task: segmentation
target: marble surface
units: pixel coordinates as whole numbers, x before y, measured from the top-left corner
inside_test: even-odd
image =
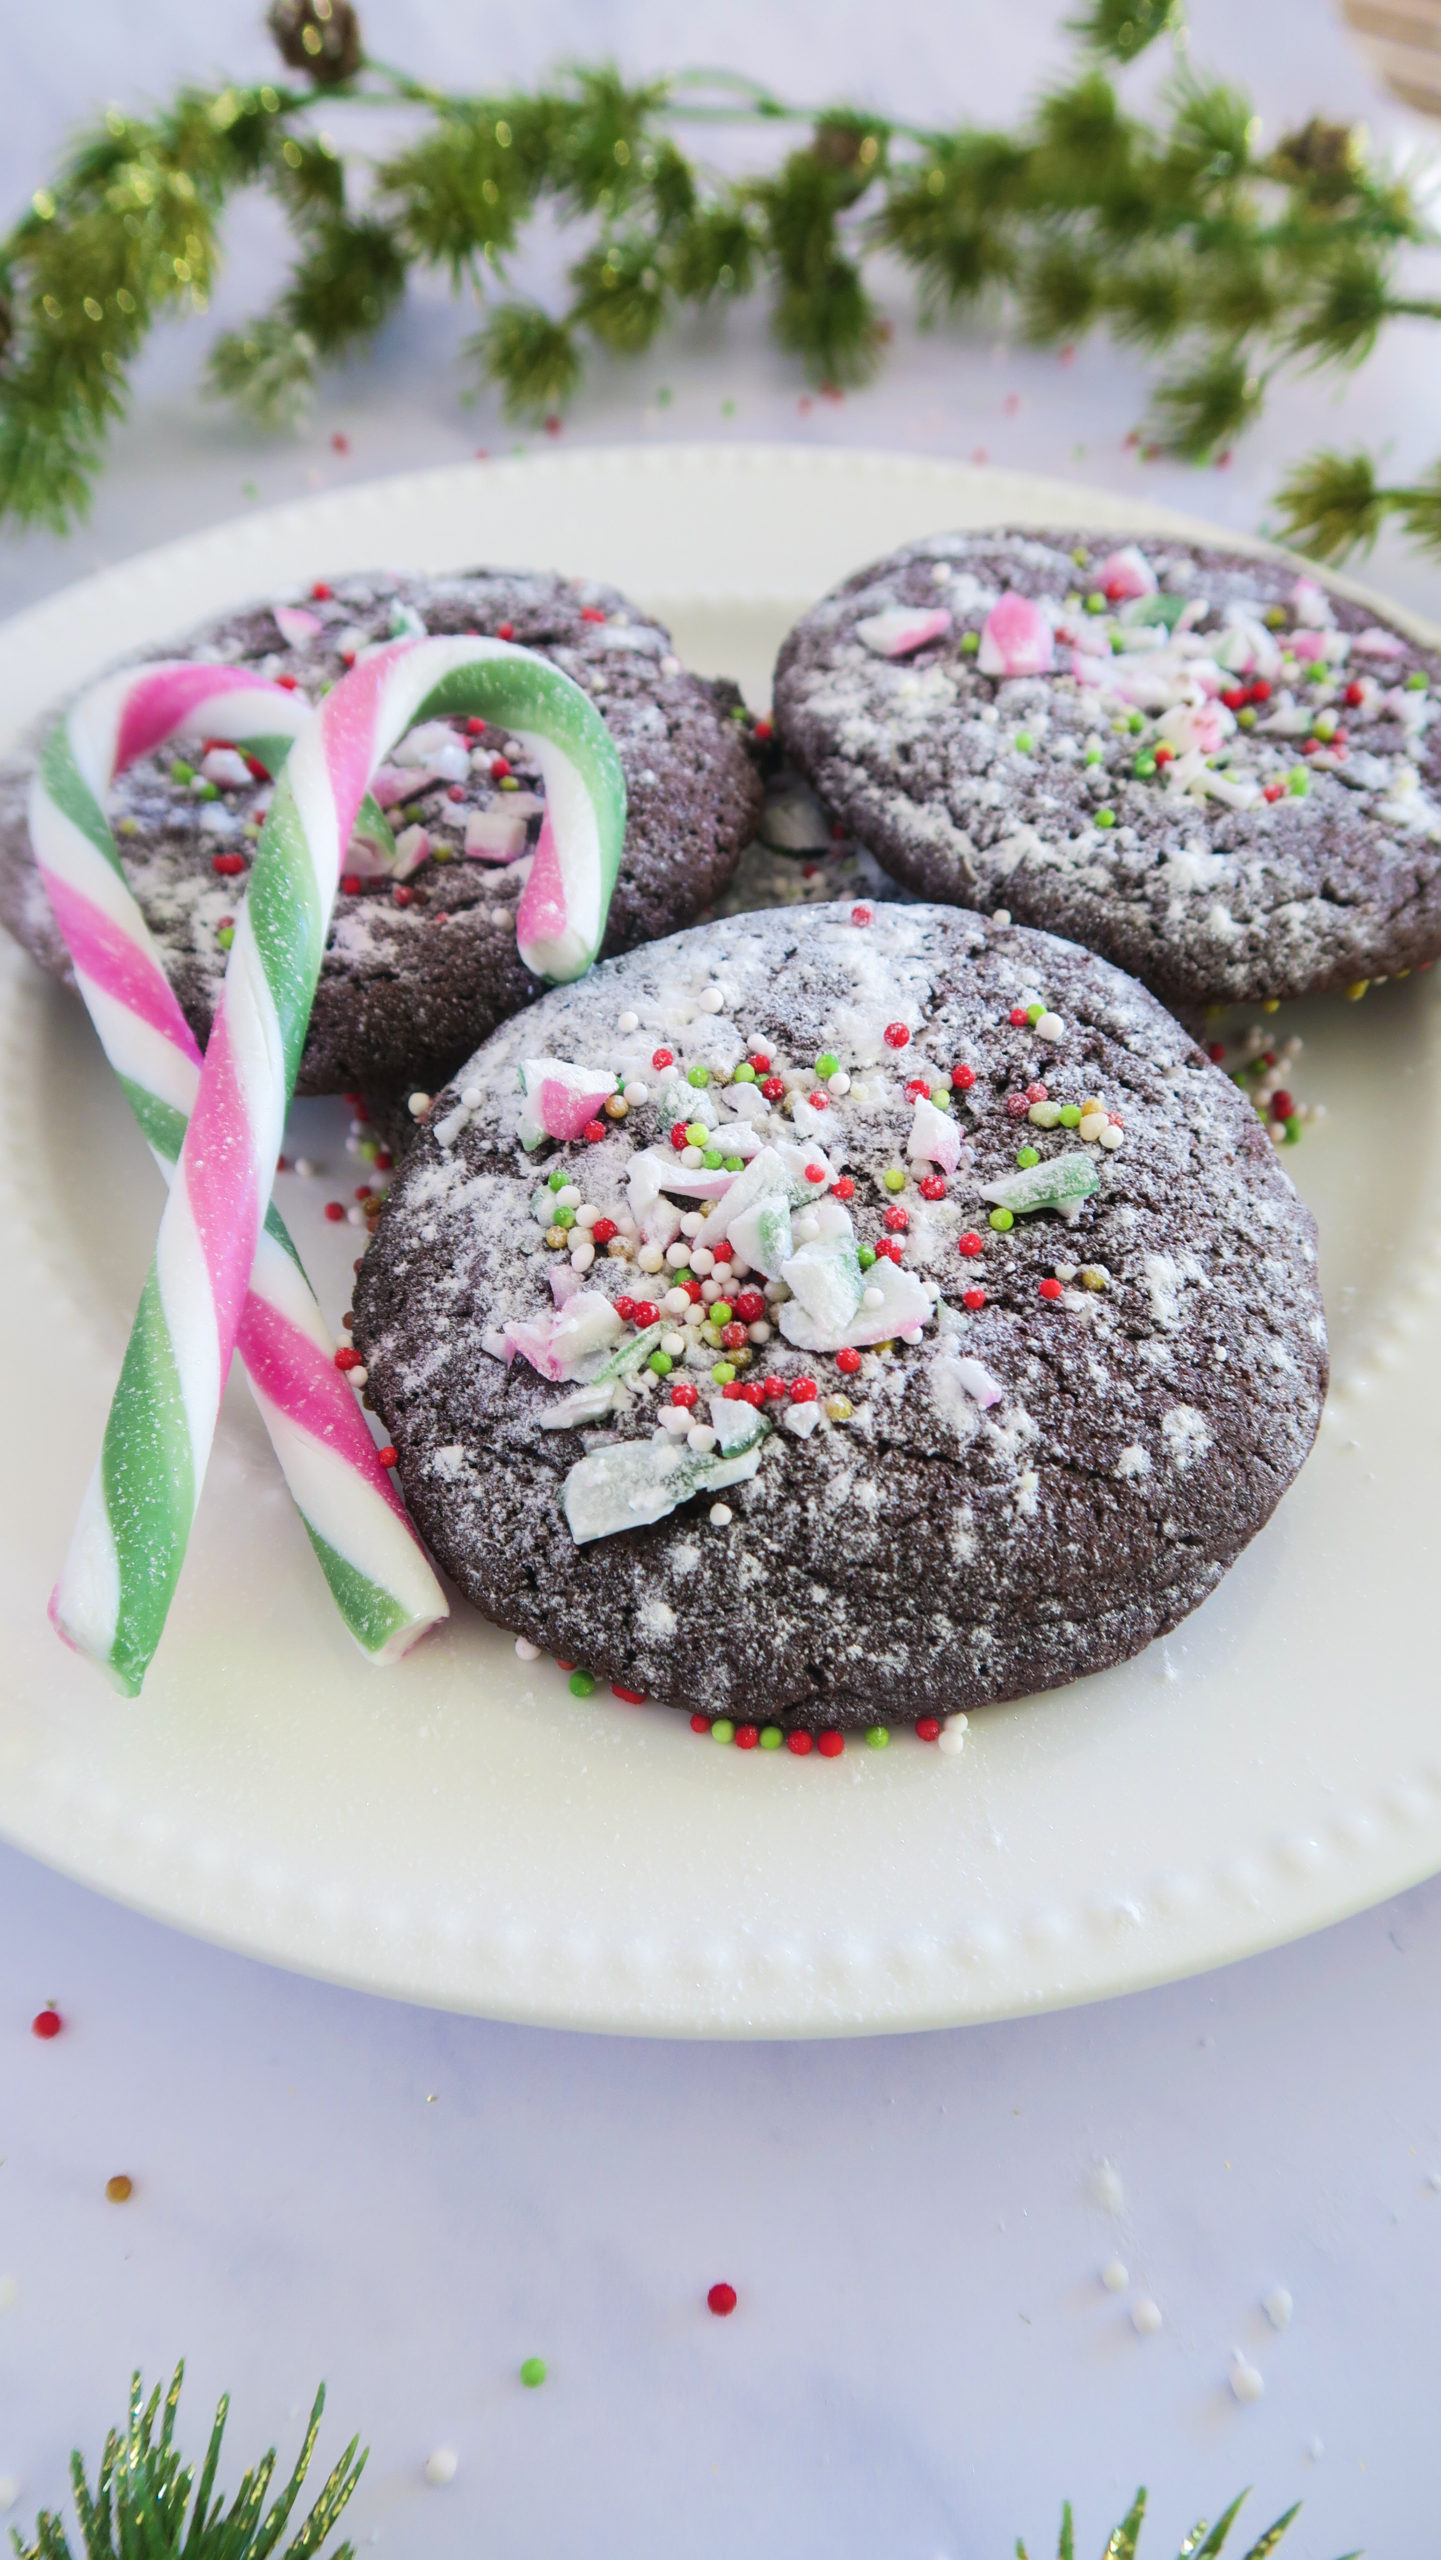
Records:
[[[0,1852],[0,2473],[20,2519],[62,2492],[65,2455],[120,2415],[130,2369],[190,2356],[190,2442],[220,2387],[234,2390],[236,2454],[297,2437],[315,2379],[330,2380],[329,2454],[357,2427],[375,2450],[354,2514],[357,2540],[418,2560],[773,2555],[795,2560],[956,2560],[1048,2540],[1062,2495],[1076,2498],[1082,2549],[1096,2547],[1138,2480],[1150,2482],[1158,2552],[1249,2480],[1253,2529],[1302,2496],[1296,2560],[1327,2560],[1356,2545],[1404,2560],[1435,2545],[1434,2301],[1441,2274],[1441,1889],[1431,1885],[1306,1943],[1205,1979],[1086,2011],[949,2035],[837,2045],[716,2048],[587,2040],[434,2016],[290,1978],[178,1938]],[[918,335],[895,285],[896,342],[882,383],[843,404],[806,403],[755,314],[679,334],[638,367],[600,367],[565,433],[581,440],[737,433],[992,457],[1152,496],[1253,527],[1286,460],[1320,440],[1383,442],[1403,470],[1441,451],[1441,370],[1419,332],[1402,329],[1344,386],[1292,384],[1224,473],[1141,466],[1124,442],[1143,397],[1136,367],[1097,343],[1068,365],[984,336]],[[242,208],[215,313],[171,329],[146,359],[90,525],[66,544],[44,535],[0,543],[0,607],[10,610],[90,568],[255,503],[513,443],[487,399],[464,408],[452,356],[469,318],[432,290],[395,321],[376,356],[333,379],[303,440],[260,445],[194,396],[209,331],[255,307],[272,275],[273,229],[260,206]],[[655,0],[562,0],[513,16],[429,0],[368,0],[374,49],[452,83],[529,78],[554,58],[612,52],[632,71],[703,59],[755,67],[798,96],[822,86],[931,116],[1012,115],[1065,56],[1051,0],[896,0],[882,13],[847,0],[696,0],[683,27]],[[265,69],[258,8],[220,0],[199,21],[175,0],[117,13],[83,1],[6,26],[0,153],[12,202],[43,179],[70,123],[106,94],[135,102],[188,74]],[[1197,0],[1193,55],[1247,80],[1269,120],[1361,111],[1385,142],[1413,148],[1426,131],[1377,94],[1321,0]],[[1441,575],[1390,545],[1371,573],[1398,597],[1441,613]],[[438,2446],[459,2456],[453,2483],[429,2487],[422,2466]],[[559,266],[553,242],[518,271],[542,291]],[[1249,2403],[1230,2388],[1238,2353],[1265,2385]],[[28,2022],[52,1998],[66,2026],[43,2043]],[[729,2321],[704,2309],[717,2279],[741,2295]],[[538,2352],[551,2378],[526,2392],[517,2367]],[[1261,2307],[1281,2287],[1295,2300],[1283,2330]],[[1154,2335],[1132,2325],[1138,2301],[1160,2310]]]

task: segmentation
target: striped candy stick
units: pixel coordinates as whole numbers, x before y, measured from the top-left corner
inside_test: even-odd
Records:
[[[56,1615],[60,1629],[132,1692],[138,1689],[161,1633],[190,1532],[315,991],[342,855],[372,775],[401,736],[422,718],[478,714],[520,735],[542,772],[551,820],[544,860],[538,855],[517,929],[523,957],[550,977],[578,976],[599,948],[623,841],[626,803],[621,768],[603,722],[583,691],[545,660],[497,641],[458,639],[402,642],[365,660],[325,698],[297,740],[279,780],[257,854],[191,1116],[109,1423],[101,1463],[59,1581]],[[97,1592],[114,1598],[103,1614],[93,1606]]]
[[[44,745],[31,796],[30,820],[37,861],[92,1020],[162,1172],[170,1180],[199,1087],[202,1059],[118,860],[102,801],[116,774],[141,754],[189,728],[246,742],[269,771],[277,771],[310,710],[303,697],[236,669],[177,662],[105,678],[74,705]],[[336,1369],[330,1334],[278,1213],[271,1205],[260,1233],[236,1344],[289,1486],[346,1625],[374,1661],[394,1660],[448,1610],[387,1474],[351,1389]],[[98,1589],[73,1586],[68,1605],[107,1654],[115,1642],[119,1589],[112,1577]],[[69,1635],[56,1594],[56,1623]]]

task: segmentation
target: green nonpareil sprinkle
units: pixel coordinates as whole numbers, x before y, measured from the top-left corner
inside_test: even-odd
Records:
[[[578,1669],[569,1674],[568,1685],[570,1693],[578,1698],[588,1697],[594,1692],[596,1685],[595,1676],[587,1670]]]
[[[1114,827],[1116,823],[1115,811],[1109,807],[1102,807],[1095,812],[1095,822],[1097,827],[1103,830],[1108,830]]]
[[[171,763],[170,776],[172,782],[184,786],[191,784],[196,778],[196,769],[182,759],[178,759]]]
[[[1424,673],[1418,670],[1412,670],[1404,680],[1404,689],[1411,691],[1425,691],[1427,686],[1427,679]]]
[[[1302,797],[1307,796],[1309,791],[1309,778],[1304,767],[1299,766],[1292,769],[1288,777],[1287,786],[1290,796]]]
[[[548,1188],[552,1191],[558,1191],[565,1187],[568,1177],[567,1173],[564,1168],[558,1166],[552,1170],[548,1177]]]
[[[760,1747],[764,1750],[774,1750],[781,1747],[783,1740],[782,1730],[774,1726],[766,1726],[761,1731],[759,1739]]]
[[[973,655],[978,653],[980,645],[980,635],[974,631],[968,631],[962,635],[960,646],[962,654]]]
[[[840,1063],[838,1056],[830,1052],[824,1052],[815,1060],[815,1070],[820,1077],[827,1080],[839,1071]]]
[[[998,1232],[1010,1231],[1014,1223],[1013,1213],[1003,1207],[991,1210],[989,1217],[989,1225]]]
[[[723,1159],[723,1169],[733,1173],[738,1173],[744,1169],[745,1159],[739,1156],[728,1156]]]
[[[234,941],[235,929],[233,925],[226,925],[217,929],[216,939],[220,949],[229,950],[232,946]]]
[[[868,1746],[873,1749],[882,1749],[888,1746],[890,1737],[888,1728],[881,1724],[867,1729],[865,1738]]]
[[[537,2355],[526,2359],[520,2366],[519,2377],[523,2385],[529,2389],[539,2388],[547,2379],[548,2370],[545,2360]]]
[[[659,1349],[650,1355],[647,1365],[658,1376],[664,1376],[670,1373],[673,1367],[672,1357]]]
[[[694,1087],[699,1089],[707,1086],[710,1080],[710,1072],[707,1066],[698,1062],[687,1070],[687,1081]]]
[[[1078,1127],[1082,1115],[1078,1105],[1071,1104],[1061,1106],[1059,1116],[1059,1125],[1069,1128]]]
[[[756,1082],[756,1069],[747,1061],[741,1061],[733,1071],[733,1081],[747,1083]]]
[[[713,1383],[723,1386],[734,1382],[737,1372],[732,1364],[722,1361],[715,1364],[710,1372]]]
[[[705,1123],[696,1122],[687,1125],[685,1134],[689,1145],[704,1149],[709,1142],[711,1133]]]
[[[1023,730],[1016,733],[1013,743],[1016,752],[1023,754],[1030,754],[1034,748],[1034,738],[1031,732]]]
[[[1028,1168],[1040,1162],[1039,1151],[1032,1146],[1024,1146],[1017,1151],[1016,1160],[1018,1167]]]
[[[703,1161],[705,1169],[713,1171],[723,1168],[724,1158],[721,1149],[714,1147],[703,1150]]]
[[[733,1743],[735,1732],[735,1725],[730,1719],[718,1718],[713,1721],[710,1728],[710,1738],[720,1745]]]
[[[1154,756],[1146,754],[1137,757],[1133,766],[1133,773],[1137,778],[1148,779],[1155,775],[1157,768]]]
[[[889,1191],[897,1193],[905,1187],[906,1175],[901,1168],[892,1167],[885,1170],[882,1176],[883,1185]]]
[[[857,1259],[862,1270],[867,1270],[873,1266],[877,1258],[873,1249],[867,1245],[860,1245],[857,1251]]]
[[[1099,747],[1090,747],[1085,751],[1084,764],[1088,767],[1094,768],[1100,766],[1103,761],[1103,750]]]
[[[1107,609],[1107,599],[1103,593],[1097,590],[1088,593],[1085,599],[1085,609],[1090,615],[1102,615]]]

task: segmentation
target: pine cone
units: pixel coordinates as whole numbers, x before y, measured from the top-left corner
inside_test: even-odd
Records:
[[[350,0],[274,0],[267,17],[270,30],[286,66],[309,75],[318,85],[335,86],[355,76],[363,59],[359,20]]]

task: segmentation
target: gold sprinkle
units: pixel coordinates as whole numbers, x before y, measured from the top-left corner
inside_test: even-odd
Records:
[[[119,2174],[109,2178],[106,2184],[105,2192],[107,2199],[113,2203],[124,2203],[133,2196],[133,2181],[129,2175]]]
[[[1269,999],[1263,1001],[1261,1008],[1264,1013],[1272,1014],[1279,1011],[1280,999]]]
[[[1345,999],[1350,1002],[1357,1002],[1363,998],[1371,982],[1366,978],[1347,986],[1344,990]]]
[[[623,1120],[628,1114],[629,1106],[622,1094],[614,1093],[606,1099],[603,1106],[605,1114],[615,1121]]]
[[[854,1408],[849,1398],[843,1394],[837,1393],[826,1397],[824,1409],[827,1416],[831,1421],[842,1422],[852,1418]]]
[[[568,1247],[571,1241],[570,1230],[554,1224],[544,1232],[544,1241],[547,1247],[554,1250]]]
[[[1107,1272],[1097,1266],[1081,1266],[1079,1277],[1086,1288],[1097,1291],[1105,1290],[1109,1285]]]

